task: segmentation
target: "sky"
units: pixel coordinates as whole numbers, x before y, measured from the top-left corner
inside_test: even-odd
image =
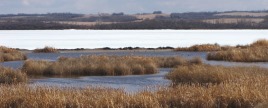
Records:
[[[0,0],[0,14],[6,14],[29,13],[39,13],[60,12],[64,12],[81,13],[85,14],[104,13],[122,12],[127,13],[150,13],[158,10],[162,11],[166,13],[179,12],[189,12],[212,11],[222,11],[243,10],[241,11],[250,10],[268,10],[268,0]]]

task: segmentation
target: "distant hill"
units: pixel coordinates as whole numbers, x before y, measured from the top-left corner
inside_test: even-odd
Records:
[[[268,28],[268,23],[267,19],[268,13],[267,11],[239,11],[217,12],[199,12],[177,13],[173,13],[167,14],[160,11],[156,11],[152,13],[126,14],[121,12],[117,13],[110,13],[88,14],[60,13],[34,14],[8,14],[0,15],[0,30],[16,30],[39,29],[264,29]]]

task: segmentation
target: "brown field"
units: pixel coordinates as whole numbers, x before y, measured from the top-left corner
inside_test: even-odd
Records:
[[[0,46],[0,62],[10,61],[14,61],[25,60],[27,59],[26,55],[20,52],[19,51],[12,48],[4,47],[5,46]]]
[[[47,46],[43,48],[34,49],[33,52],[36,53],[58,53],[59,52],[56,48]]]
[[[260,17],[264,17],[268,15],[268,13],[266,12],[258,12],[260,13],[252,12],[230,12],[228,13],[223,13],[215,14],[215,16],[249,16]]]
[[[221,18],[217,19],[207,19],[202,21],[204,22],[214,24],[219,24],[217,23],[222,24],[232,24],[243,23],[247,22],[248,23],[260,23],[264,21],[264,19],[262,18]]]
[[[109,24],[118,23],[116,22],[85,22],[71,21],[58,21],[57,23],[63,24],[76,25],[89,26],[93,26],[99,24],[103,24],[101,25],[105,24]]]
[[[158,16],[168,17],[171,15],[169,14],[139,14],[135,15],[132,15],[138,18],[139,19],[144,20],[149,19],[151,19],[149,20],[154,19]]]

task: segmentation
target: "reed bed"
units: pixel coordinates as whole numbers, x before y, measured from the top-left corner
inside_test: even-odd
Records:
[[[242,49],[230,49],[226,51],[224,51],[212,52],[207,55],[207,59],[210,60],[222,60],[226,61],[243,62],[268,62],[268,47],[248,47],[250,48]]]
[[[191,59],[186,59],[182,57],[178,56],[173,56],[175,57],[149,57],[159,66],[157,67],[164,68],[172,68],[183,65],[201,64],[203,63],[201,58],[199,57],[195,57]]]
[[[221,46],[217,44],[204,44],[200,45],[194,45],[190,47],[180,47],[173,49],[176,51],[218,51],[222,50]]]
[[[9,68],[0,66],[0,84],[11,84],[26,83],[27,81],[27,76],[26,74],[21,72],[20,70],[16,70]]]
[[[261,40],[258,40],[254,42],[251,44],[249,45],[252,47],[268,47],[268,40],[264,39],[259,39]]]
[[[26,60],[27,58],[28,57],[24,54],[12,48],[4,47],[5,46],[0,46],[0,62],[11,61]]]
[[[59,52],[56,48],[47,46],[43,48],[34,49],[33,52],[36,53],[58,53]]]
[[[171,98],[165,101],[171,102],[170,101],[174,102],[172,107],[187,107],[210,108],[252,108],[257,105],[257,106],[261,106],[261,103],[266,103],[268,100],[268,90],[267,92],[268,84],[268,69],[261,68],[257,67],[225,67],[221,66],[199,65],[192,65],[190,66],[181,66],[175,69],[170,73],[166,77],[173,82],[173,87],[166,90],[158,91],[164,93],[164,97],[169,97]],[[171,95],[175,95],[172,97]],[[173,101],[177,100],[177,102]]]
[[[243,62],[268,62],[268,40],[262,39],[260,40],[258,40],[249,45],[243,46],[239,46],[222,51],[212,52],[207,55],[207,59],[210,60],[222,60],[226,61]]]
[[[153,74],[158,72],[157,65],[156,63],[152,61],[152,59],[144,57],[132,56],[82,56],[78,58],[72,58],[60,57],[56,62],[44,61],[37,61],[29,60],[25,62],[22,68],[22,70],[28,74],[29,75],[65,75],[92,75],[103,76],[107,75],[111,76],[118,75],[130,75],[135,74],[133,75],[148,74]]]

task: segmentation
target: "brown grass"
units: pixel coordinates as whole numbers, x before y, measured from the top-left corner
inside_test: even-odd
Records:
[[[212,52],[207,55],[207,59],[210,60],[222,60],[226,61],[243,62],[268,62],[268,40],[261,39],[263,40],[259,40],[253,43],[248,46],[236,46],[236,48],[228,48],[227,50],[223,51]]]
[[[182,57],[176,56],[174,57],[151,57],[151,59],[159,66],[157,67],[166,68],[172,68],[182,65],[188,65],[197,64],[201,64],[203,63],[201,58],[197,57],[190,59],[186,59]]]
[[[0,84],[14,84],[23,83],[27,82],[27,76],[24,72],[23,74],[20,70],[15,70],[13,69],[0,66]]]
[[[181,47],[175,48],[175,51],[220,51],[221,50],[221,46],[217,44],[204,44],[200,45],[194,45],[190,47]]]
[[[33,50],[34,53],[58,53],[58,50],[56,48],[47,46],[46,47],[38,49]]]
[[[243,62],[267,62],[268,60],[268,47],[251,47],[244,49],[240,49],[236,48],[230,49],[226,51],[222,51],[214,52],[208,54],[207,57],[208,60],[222,60],[226,61]]]
[[[253,47],[268,47],[268,40],[264,39],[259,39],[261,40],[258,40],[254,42],[249,46]]]
[[[41,61],[37,61],[29,60],[24,63],[22,70],[28,74],[29,75],[82,75],[112,75],[110,76],[117,75],[121,75],[142,74],[150,74],[157,73],[157,64],[154,62],[149,58],[134,56],[82,56],[79,58],[72,58],[60,57],[57,62]]]
[[[174,87],[173,89],[168,89],[168,91],[163,91],[161,92],[166,93],[165,97],[171,97],[167,101],[173,101],[173,108],[174,106],[187,107],[209,108],[216,108],[214,107],[225,108],[251,108],[261,103],[267,102],[268,96],[267,86],[268,78],[268,69],[266,69],[255,67],[226,67],[220,66],[198,65],[193,65],[191,66],[181,66],[175,69],[170,73],[167,76],[168,79],[172,80]],[[173,94],[175,96],[170,96]],[[176,100],[178,102],[174,102]]]
[[[5,46],[0,46],[0,62],[11,61],[25,60],[27,59],[26,55],[12,48],[4,47]]]

